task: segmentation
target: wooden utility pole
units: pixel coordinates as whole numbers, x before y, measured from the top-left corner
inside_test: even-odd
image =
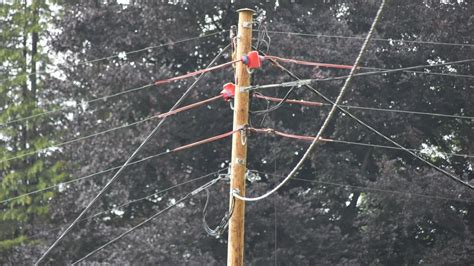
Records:
[[[243,265],[244,251],[244,229],[245,207],[245,202],[237,199],[235,199],[233,214],[229,221],[228,240],[228,249],[227,266],[239,266]],[[247,155],[247,146],[246,135],[242,136],[242,132],[233,133],[232,144],[231,171],[231,192],[237,189],[240,195],[245,195],[245,191]],[[250,75],[245,66],[242,62],[238,62],[236,66],[236,85],[234,103],[234,108],[233,129],[236,130],[248,124],[249,108],[249,92],[240,92],[240,87],[246,87],[250,85]],[[251,50],[252,36],[252,22],[254,11],[250,9],[238,9],[239,17],[237,37],[236,59],[240,59]],[[233,200],[231,195],[230,203],[231,205]]]

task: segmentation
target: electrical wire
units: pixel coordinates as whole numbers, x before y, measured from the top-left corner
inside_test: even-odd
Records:
[[[323,63],[317,62],[313,62],[301,60],[284,58],[276,56],[268,55],[267,55],[263,58],[270,60],[279,61],[287,63],[292,63],[302,65],[320,67],[326,68],[345,69],[352,69],[352,66],[348,65],[334,64]]]
[[[39,265],[54,248],[67,234],[78,222],[79,220],[83,218],[86,213],[102,196],[108,189],[117,179],[120,174],[123,170],[135,157],[138,153],[155,134],[161,127],[167,118],[165,116],[158,124],[148,135],[144,140],[138,147],[130,156],[126,161],[117,171],[113,176],[106,184],[102,189],[90,202],[86,207],[66,229],[53,243],[38,260],[34,265]],[[172,111],[178,108],[191,92],[197,84],[204,76],[207,73],[203,72],[183,94],[177,101],[169,111]],[[211,62],[208,67],[211,67],[231,45],[227,45]]]
[[[353,67],[348,65],[334,64],[315,62],[301,60],[284,58],[276,56],[266,55],[262,58],[270,60],[277,61],[302,65],[310,66],[327,68],[344,69],[350,69]],[[427,75],[434,75],[449,76],[461,78],[474,78],[474,75],[470,75],[450,73],[428,72],[417,71],[409,70],[403,70],[406,72]],[[388,69],[371,67],[367,67],[359,66],[360,69],[369,70],[375,70],[379,71],[386,70],[390,70]]]
[[[92,251],[83,257],[76,261],[70,265],[76,265],[102,250],[106,247],[116,242],[124,237],[130,233],[140,228],[167,211],[173,208],[179,204],[205,190],[218,182],[221,178],[220,176],[215,179],[194,190],[187,194],[183,197],[177,200],[172,204],[161,210],[128,230]]]
[[[474,47],[474,44],[465,43],[439,42],[432,41],[414,40],[390,39],[392,38],[374,38],[371,40],[376,41],[392,42],[413,43],[423,44],[438,45],[456,46],[460,47]],[[332,38],[351,39],[364,40],[364,37],[352,36],[331,35],[321,34],[315,34],[305,33],[291,32],[271,30],[267,30],[268,33],[276,34],[280,34],[311,37],[324,38]]]
[[[57,109],[54,109],[46,111],[32,115],[11,120],[8,121],[3,123],[0,123],[0,126],[5,126],[14,123],[24,121],[41,116],[46,115],[50,115],[50,114],[62,112],[71,109],[76,108],[76,106],[64,106]],[[100,101],[105,101],[111,98],[126,94],[131,92],[135,92],[146,88],[154,86],[154,83],[150,83],[152,84],[149,84],[134,88],[108,95],[82,102],[81,104],[88,105],[95,102]]]
[[[206,199],[204,207],[202,213],[203,217],[202,218],[203,226],[205,231],[208,235],[216,238],[220,238],[224,232],[227,227],[228,227],[229,221],[233,213],[235,204],[235,198],[232,198],[231,204],[229,210],[226,211],[225,214],[218,225],[213,229],[211,229],[206,220],[208,201],[209,203],[210,193],[208,189],[206,189]]]
[[[198,181],[213,175],[217,175],[221,173],[222,172],[227,170],[227,168],[223,169],[221,169],[217,171],[200,176],[175,185],[169,187],[143,197],[131,200],[125,203],[103,211],[98,212],[94,214],[84,218],[81,221],[89,220],[93,218],[97,217],[103,214],[113,211],[114,209],[123,208],[135,203],[155,197],[168,191],[184,185]],[[63,227],[56,227],[42,233],[49,233],[60,230]],[[28,239],[33,239],[37,238],[37,237],[42,234],[38,234],[30,236],[29,235]]]
[[[210,67],[203,69],[195,71],[182,75],[166,79],[156,81],[154,85],[160,85],[170,83],[174,81],[182,80],[185,79],[196,76],[197,75],[209,72],[231,66],[236,63],[241,61],[241,59],[237,59],[212,67]]]
[[[333,182],[313,180],[309,179],[301,178],[293,178],[292,181],[300,181],[320,184],[324,185],[339,186],[337,187],[352,188],[357,189],[361,191],[370,191],[382,193],[388,193],[402,195],[410,196],[414,196],[423,198],[439,200],[448,201],[453,201],[467,203],[474,203],[474,198],[473,200],[457,198],[444,197],[440,196],[423,194],[410,192],[405,192],[393,190],[389,190],[370,187],[363,186],[359,186],[344,184]],[[250,171],[270,176],[279,177],[283,178],[284,176],[259,171],[255,170]]]
[[[78,65],[84,65],[89,64],[120,57],[124,55],[128,55],[145,51],[159,48],[173,45],[186,42],[200,39],[209,37],[227,32],[229,30],[220,31],[189,38],[184,39],[176,41],[173,41],[158,45],[145,47],[140,49],[126,52],[121,52],[113,55],[86,61],[78,63]],[[55,73],[61,71],[59,70],[50,72],[46,71],[38,71],[34,73],[26,74],[18,74],[13,77],[23,76],[27,77],[40,74],[50,74]],[[6,78],[0,81],[4,82],[10,78]]]
[[[354,77],[367,76],[385,74],[400,72],[401,72],[414,69],[425,68],[430,68],[435,67],[452,65],[457,64],[461,64],[474,62],[474,59],[463,59],[465,60],[460,60],[442,63],[426,65],[420,65],[408,67],[375,71],[364,72],[355,74]],[[337,77],[332,77],[320,79],[309,79],[307,80],[316,81],[330,81],[346,79],[349,76],[339,76]],[[429,72],[425,72],[423,73],[427,73]]]
[[[188,144],[153,155],[128,163],[126,167],[146,161],[151,159],[156,158],[172,153],[180,151],[187,149],[219,140],[230,136],[241,129],[231,131],[212,137],[208,138]],[[76,182],[93,177],[98,175],[116,170],[121,168],[123,164],[119,166],[114,167],[91,174],[78,178],[46,187],[41,189],[22,194],[17,196],[0,201],[0,204],[5,203],[27,196],[35,194],[49,190],[60,186],[65,185]]]
[[[337,105],[342,101],[342,98],[350,83],[354,75],[358,68],[358,66],[367,49],[368,45],[376,26],[380,19],[383,11],[386,4],[386,0],[382,0],[382,2],[372,23],[371,27],[363,44],[351,70],[349,75],[341,89],[337,97],[335,102],[318,132],[315,139],[312,142],[295,167],[291,171],[285,179],[275,187],[271,190],[264,194],[260,196],[251,198],[239,195],[237,192],[233,192],[233,196],[241,200],[246,201],[258,201],[264,199],[277,191],[290,179],[295,176],[297,172],[302,166],[304,162],[315,147],[319,139],[322,135],[329,124],[332,117],[335,113],[337,109]]]
[[[49,110],[32,115],[11,120],[0,124],[0,126],[5,126],[10,124],[27,120],[41,116],[46,115],[50,115],[50,114],[62,112],[71,109],[76,108],[76,106],[65,106],[55,109]],[[107,100],[110,98],[116,97],[124,94],[141,90],[150,87],[155,86],[157,82],[156,82],[142,86],[130,89],[120,92],[109,95],[107,95],[97,98],[82,102],[82,104],[90,104],[99,101],[103,100]],[[146,49],[156,48],[190,40],[193,40],[197,38],[190,38],[177,42],[165,44],[161,46],[156,46],[144,48],[139,50],[133,51],[126,53],[127,54],[135,53],[141,51],[148,50]],[[111,56],[100,59],[85,62],[84,64],[103,60],[113,58],[119,56],[117,55]],[[206,36],[212,36],[219,33],[228,32],[227,31],[218,32]],[[205,70],[200,70],[203,71]]]
[[[300,79],[297,81],[279,83],[275,84],[257,85],[241,88],[245,91],[251,91],[270,88],[296,86],[304,86],[309,84],[313,82],[334,81],[347,79],[349,76],[345,74],[344,76],[340,76],[324,78],[314,79]],[[375,71],[358,73],[354,74],[353,77],[367,76],[393,73],[400,72],[413,69],[424,68],[429,68],[456,64],[460,64],[474,62],[474,59],[466,59],[462,60],[448,62],[428,65],[420,65],[401,68],[383,70],[379,71]],[[271,61],[274,63],[277,61]]]
[[[217,95],[217,96],[191,104],[185,106],[174,110],[169,112],[164,113],[151,116],[135,122],[131,123],[127,123],[117,127],[112,128],[102,131],[91,134],[62,142],[53,144],[46,147],[27,152],[14,156],[4,159],[0,160],[0,163],[29,156],[55,148],[57,148],[94,137],[115,131],[137,125],[156,118],[161,119],[192,109],[196,108],[222,98],[222,95]]]
[[[407,110],[393,109],[370,107],[359,106],[347,105],[338,105],[341,107],[348,109],[353,109],[373,111],[380,111],[387,112],[400,113],[420,115],[441,117],[470,120],[474,120],[474,116],[453,115],[447,114],[427,112],[415,111]],[[304,106],[308,107],[312,107],[331,106],[331,104],[319,102],[291,99],[278,98],[274,97],[267,96],[260,93],[254,93],[253,96],[255,98],[262,99],[273,102],[279,102],[277,103],[283,102],[289,104],[295,104]]]
[[[267,110],[260,110],[250,111],[250,113],[259,115],[266,114],[267,114],[278,109],[279,108],[286,102],[291,94],[292,94],[296,87],[291,87],[283,98],[275,105],[266,109]],[[269,101],[271,100],[268,98],[264,98],[260,96],[259,97],[257,93],[257,96],[253,96],[255,97],[265,99]]]
[[[279,136],[287,138],[305,141],[313,141],[316,137],[310,136],[300,135],[283,132],[270,128],[253,128],[251,127],[247,129],[251,132],[262,133]],[[322,138],[322,137],[318,140],[322,142],[355,145],[369,147],[389,149],[400,150],[404,150],[398,147],[382,145],[367,143],[350,141],[334,139]],[[436,153],[449,156],[453,156],[465,158],[474,158],[474,155],[454,153],[440,152]],[[423,152],[423,149],[406,149],[416,152]]]
[[[339,105],[335,105],[333,101],[307,83],[305,83],[301,85],[318,95],[322,98],[327,102],[338,108],[339,110],[353,119],[358,123],[386,140],[390,142],[399,148],[407,152],[416,158],[420,160],[429,166],[444,174],[446,176],[456,182],[471,189],[474,189],[474,186],[462,180],[450,173],[444,170],[406,148],[390,138],[386,136],[357,117],[345,109],[340,107]],[[275,66],[276,66],[285,72],[291,77],[297,80],[303,81],[297,76],[289,70],[282,66],[277,62],[273,62]]]

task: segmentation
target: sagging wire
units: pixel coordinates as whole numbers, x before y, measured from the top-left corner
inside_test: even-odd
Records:
[[[292,87],[291,87],[285,95],[278,103],[273,106],[266,109],[267,110],[262,110],[250,111],[251,114],[261,115],[263,114],[267,114],[280,108],[283,104],[290,96],[294,91],[297,88],[294,86]],[[269,103],[269,101],[267,98],[267,103]]]
[[[206,220],[207,210],[208,205],[210,196],[210,193],[208,189],[206,189],[206,202],[205,202],[202,214],[203,215],[202,220],[204,229],[209,236],[217,238],[220,238],[223,234],[228,226],[229,222],[230,219],[233,213],[235,204],[235,199],[233,196],[232,199],[231,204],[229,210],[227,210],[224,216],[221,220],[219,224],[213,229],[211,229]]]
[[[260,48],[262,43],[264,43],[266,47],[266,53],[268,53],[270,49],[271,41],[271,37],[269,36],[266,21],[265,10],[261,9],[257,9],[257,16],[254,21],[258,24],[257,29],[257,37],[256,44],[257,50],[261,49]]]

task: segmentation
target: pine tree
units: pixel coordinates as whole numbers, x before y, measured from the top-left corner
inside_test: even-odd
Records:
[[[45,1],[24,1],[8,3],[0,3],[0,23],[1,27],[0,50],[0,77],[2,81],[0,87],[0,201],[4,201],[0,206],[0,261],[7,260],[14,247],[28,242],[28,236],[34,230],[34,226],[48,215],[48,203],[54,195],[53,191],[17,198],[10,201],[5,201],[11,198],[58,183],[66,177],[63,172],[64,162],[52,160],[55,155],[55,151],[48,151],[26,156],[25,154],[51,145],[51,139],[57,135],[52,119],[45,116],[35,116],[45,111],[44,106],[44,81],[47,77],[43,74],[48,62],[48,58],[41,46],[43,40],[41,34],[49,22],[50,15],[49,4]],[[19,120],[20,118],[33,116],[30,120]]]

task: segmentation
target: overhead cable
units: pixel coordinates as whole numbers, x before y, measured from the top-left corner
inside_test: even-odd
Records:
[[[342,98],[350,83],[357,69],[359,64],[366,52],[368,45],[376,26],[380,19],[382,13],[386,4],[386,0],[382,0],[382,2],[373,21],[370,29],[351,70],[349,75],[341,89],[338,95],[334,104],[328,114],[317,134],[315,139],[312,142],[295,167],[291,171],[285,179],[275,187],[271,190],[264,194],[260,196],[251,198],[243,196],[236,192],[233,192],[233,195],[238,199],[245,201],[258,201],[266,198],[277,191],[290,179],[295,176],[303,164],[315,147],[319,139],[322,135],[329,124],[330,121],[337,109],[337,105],[342,101]]]
[[[303,79],[275,84],[255,85],[241,88],[242,91],[251,91],[271,88],[286,87],[291,87],[296,86],[300,87],[303,86],[308,85],[314,82],[330,81],[341,80],[348,78],[350,76],[344,75],[345,76],[330,77],[326,78],[314,79]],[[461,60],[449,62],[427,65],[420,65],[408,67],[394,69],[390,69],[378,71],[366,72],[358,73],[351,76],[355,77],[366,76],[383,74],[394,73],[412,69],[425,68],[429,68],[449,65],[467,63],[474,62],[474,59],[467,59],[465,60]]]
[[[474,186],[465,181],[464,181],[452,174],[421,157],[412,151],[404,147],[395,141],[390,138],[386,136],[357,117],[344,108],[340,107],[339,105],[335,105],[333,101],[317,90],[309,84],[302,85],[322,98],[327,102],[335,106],[342,112],[350,117],[358,123],[381,137],[395,145],[397,147],[409,153],[416,158],[438,171],[442,173],[449,178],[458,183],[471,189],[474,189]],[[275,61],[274,60],[273,64],[285,72],[291,77],[300,81],[299,77]]]
[[[89,216],[82,219],[81,221],[88,220],[99,216],[106,213],[113,211],[113,210],[126,207],[134,203],[140,202],[152,198],[176,188],[180,187],[184,185],[198,181],[213,175],[218,175],[224,171],[227,171],[227,167],[211,173],[194,178],[172,186],[166,188],[146,196],[131,200],[117,206],[114,206],[113,208],[101,211]],[[46,231],[46,233],[50,233],[62,229],[62,227],[57,227]],[[35,234],[37,235],[28,236],[28,239],[33,239],[37,238],[40,234]]]
[[[372,38],[373,41],[393,42],[410,43],[426,44],[433,45],[457,46],[460,47],[474,47],[474,44],[468,43],[464,43],[442,42],[433,41],[417,40],[408,40],[389,38]],[[327,34],[316,34],[306,33],[292,32],[284,31],[268,30],[267,33],[277,34],[281,34],[299,36],[311,37],[322,38],[332,38],[349,39],[364,40],[364,37],[352,36],[333,35]]]
[[[219,31],[207,34],[204,34],[200,36],[193,37],[180,40],[168,42],[163,44],[151,46],[146,47],[135,50],[124,52],[120,52],[113,55],[95,59],[83,61],[78,63],[78,65],[84,65],[89,64],[120,57],[130,55],[136,53],[173,45],[190,41],[201,39],[228,32],[228,30]],[[23,76],[27,77],[40,74],[48,74],[55,73],[61,70],[57,70],[55,71],[38,71],[34,73],[26,74],[19,74],[14,76]],[[2,82],[7,80],[10,78],[6,78],[2,80]]]
[[[205,144],[219,140],[230,136],[241,129],[236,129],[238,130],[231,131],[215,136],[201,140],[172,149],[169,149],[163,152],[156,154],[128,163],[126,167],[140,163],[145,161],[163,156],[172,153],[195,147],[200,145]],[[121,168],[122,165],[103,170],[81,177],[67,181],[58,183],[41,189],[29,192],[6,199],[0,201],[0,204],[5,203],[21,198],[42,192],[53,189],[57,187],[62,186],[73,183],[96,176],[102,174],[110,172]]]
[[[218,182],[221,178],[220,176],[212,180],[200,187],[194,190],[187,194],[183,197],[177,200],[172,204],[168,205],[168,206],[136,225],[104,244],[90,252],[86,255],[78,260],[72,263],[72,265],[76,265],[81,262],[82,262],[93,255],[102,250],[108,246],[116,242],[132,232],[142,227],[154,219],[188,199],[195,196],[202,191],[207,189]]]
[[[300,135],[288,133],[272,129],[273,128],[255,128],[251,127],[247,129],[251,132],[263,133],[271,135],[275,135],[287,138],[305,141],[313,141],[316,137],[310,136]],[[382,145],[367,143],[350,141],[334,139],[324,138],[321,137],[319,140],[321,142],[334,143],[354,145],[370,147],[379,148],[399,150],[403,150],[402,148],[391,146]],[[465,158],[474,158],[474,155],[454,153],[442,152],[436,152],[437,154],[460,157]],[[406,149],[416,152],[423,152],[423,149]]]
[[[196,108],[222,98],[222,94],[214,97],[207,99],[175,109],[175,110],[155,115],[130,123],[126,123],[120,126],[108,129],[84,136],[79,137],[50,145],[42,148],[30,151],[27,151],[18,155],[10,157],[0,160],[0,163],[29,156],[33,155],[50,150],[51,149],[58,148],[77,142],[108,133],[121,129],[127,128],[133,126],[155,119],[161,119],[192,109]]]
[[[27,120],[38,117],[55,113],[63,112],[70,109],[77,108],[76,106],[64,106],[62,107],[42,112],[33,115],[22,117],[17,119],[9,120],[3,123],[0,123],[0,126],[5,126],[10,124]],[[150,83],[152,84],[149,84],[119,92],[117,93],[112,94],[103,96],[82,102],[81,105],[86,105],[86,106],[92,103],[100,101],[105,101],[111,98],[126,94],[132,92],[138,91],[146,88],[154,86],[154,83]]]
[[[412,197],[418,197],[422,198],[439,200],[460,202],[467,203],[473,203],[474,199],[453,198],[434,195],[424,194],[412,192],[401,191],[384,189],[372,187],[352,185],[326,181],[312,180],[314,179],[296,178],[296,177],[291,180],[294,181],[300,181],[312,183],[317,183],[317,184],[334,186],[346,188],[351,188],[356,189],[359,191],[370,191],[380,193],[387,193],[391,194],[402,195]],[[284,178],[285,176],[273,174],[255,170],[250,171],[269,176]]]
[[[474,116],[456,115],[428,112],[414,111],[408,110],[392,109],[372,107],[357,106],[351,105],[338,105],[341,107],[351,109],[387,112],[398,113],[413,114],[418,115],[431,116],[451,118],[459,119],[474,120]],[[331,106],[331,104],[320,102],[302,100],[292,99],[287,99],[267,96],[260,93],[253,93],[253,97],[256,98],[274,102],[291,104],[295,104],[308,107],[312,107]]]
[[[149,134],[134,152],[130,156],[126,161],[117,171],[113,176],[106,184],[103,188],[89,203],[86,207],[76,218],[53,243],[38,260],[35,264],[36,265],[40,264],[54,248],[68,233],[85,215],[90,208],[97,202],[108,189],[116,180],[120,174],[128,164],[132,162],[132,161],[138,153],[155,134],[161,127],[167,118],[165,116],[158,124]],[[172,111],[178,108],[178,107],[188,96],[197,84],[204,76],[207,72],[203,72],[183,94],[177,101],[169,111]],[[231,45],[227,45],[211,62],[208,67],[211,67]]]

